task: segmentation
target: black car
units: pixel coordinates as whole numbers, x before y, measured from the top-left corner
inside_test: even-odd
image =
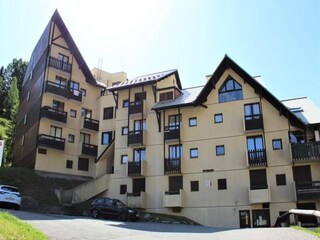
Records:
[[[97,218],[100,216],[109,217],[116,217],[123,221],[127,220],[136,221],[139,219],[140,215],[138,211],[136,209],[128,207],[118,199],[104,198],[96,198],[91,204],[91,208],[90,210],[92,217]]]

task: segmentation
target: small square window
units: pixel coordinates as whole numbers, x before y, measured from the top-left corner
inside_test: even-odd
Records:
[[[85,158],[83,158],[79,157],[78,162],[78,170],[85,171],[89,171],[89,159]]]
[[[192,181],[190,182],[191,192],[195,192],[199,191],[199,181]]]
[[[128,155],[121,155],[121,164],[124,164],[128,163]]]
[[[224,145],[218,145],[220,146],[216,146],[216,156],[220,156],[225,155],[225,149]]]
[[[223,190],[227,189],[227,180],[225,179],[218,179],[218,190]]]
[[[281,150],[282,148],[282,140],[280,139],[274,139],[273,141],[272,139],[273,150]]]
[[[277,174],[276,177],[276,182],[277,186],[287,185],[286,184],[286,178],[285,174]]]
[[[123,108],[128,108],[129,106],[129,100],[123,100]]]
[[[193,148],[191,149],[190,150],[190,158],[198,158],[198,148]]]
[[[215,114],[214,117],[214,123],[222,123],[223,121],[223,114],[221,113],[219,114]]]
[[[73,143],[74,143],[75,137],[75,135],[71,134],[69,134],[68,137],[68,142]]]
[[[86,89],[81,88],[82,96],[86,96]]]
[[[122,135],[128,135],[128,127],[122,127]]]
[[[73,168],[73,161],[71,160],[67,160],[66,163],[66,168],[71,169]]]
[[[127,185],[120,185],[120,192],[121,196],[122,194],[126,194],[127,192]]]
[[[189,126],[192,127],[197,126],[197,118],[195,117],[193,118],[189,118]]]
[[[104,108],[103,117],[104,120],[111,119],[113,119],[113,115],[114,109],[113,107],[106,107],[108,108]]]
[[[76,110],[72,109],[70,111],[70,117],[76,118],[77,112]]]

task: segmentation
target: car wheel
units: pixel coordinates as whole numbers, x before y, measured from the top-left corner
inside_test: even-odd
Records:
[[[97,218],[99,217],[99,211],[96,209],[95,208],[92,212],[92,217]]]
[[[119,220],[122,221],[126,221],[127,219],[125,214],[121,214],[119,217]]]

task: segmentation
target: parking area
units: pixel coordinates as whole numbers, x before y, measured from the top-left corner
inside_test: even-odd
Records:
[[[87,217],[74,217],[58,215],[49,215],[10,210],[0,209],[0,211],[8,211],[23,220],[29,223],[46,234],[51,240],[65,240],[96,239],[118,239],[127,240],[131,239],[147,240],[156,239],[177,240],[181,239],[186,240],[196,239],[233,240],[235,239],[240,240],[265,240],[269,239],[276,240],[316,240],[318,238],[307,233],[290,228],[272,228],[250,229],[229,229],[187,225],[137,222],[125,222],[101,219],[94,219]]]

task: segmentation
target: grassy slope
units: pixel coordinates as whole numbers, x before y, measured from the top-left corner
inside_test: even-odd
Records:
[[[294,226],[292,227],[298,230],[301,230],[316,236],[319,238],[320,238],[320,228],[315,228],[314,230],[310,230],[302,227],[296,226]]]
[[[48,239],[45,235],[32,227],[31,225],[24,222],[15,217],[8,213],[1,213],[0,211],[0,240],[33,240],[35,239],[40,240],[44,240]]]
[[[81,181],[73,181],[57,178],[50,178],[42,177],[36,174],[33,169],[17,168],[0,168],[0,184],[5,184],[14,186],[18,187],[20,192],[22,195],[22,202],[21,209],[34,210],[43,210],[47,211],[55,207],[60,207],[57,197],[54,193],[54,189],[58,189],[61,187],[64,189],[69,189],[81,183]]]

